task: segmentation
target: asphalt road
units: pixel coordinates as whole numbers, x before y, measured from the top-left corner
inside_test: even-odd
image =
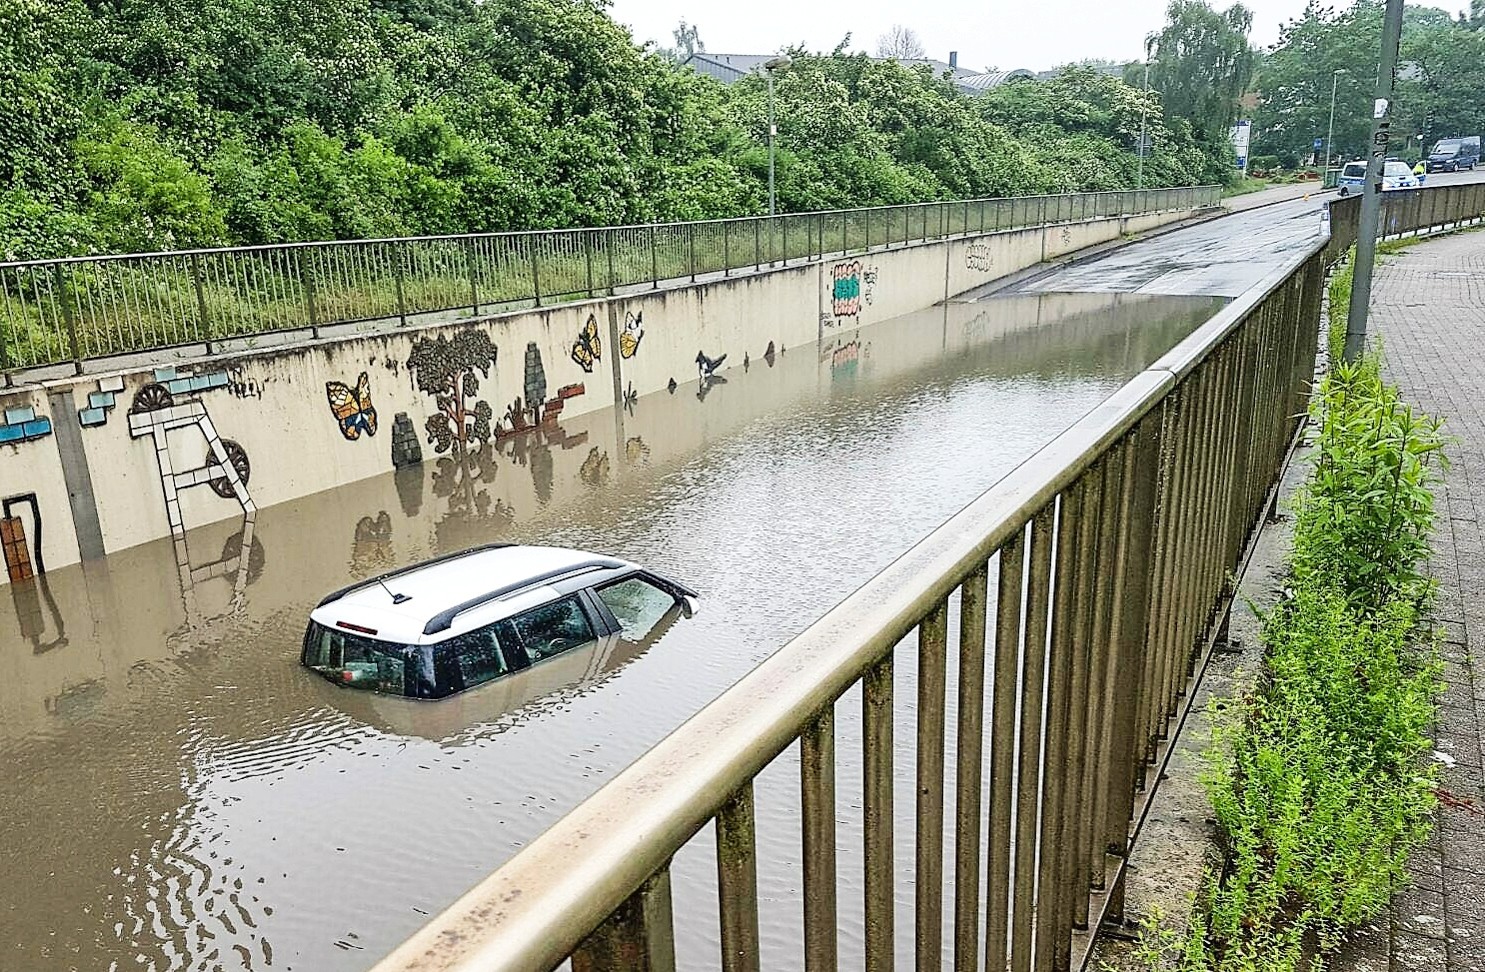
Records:
[[[1191,227],[1160,234],[1029,279],[1002,293],[1077,292],[1126,293],[1236,297],[1312,242],[1321,231],[1322,207],[1337,196],[1332,190],[1303,198],[1244,210]],[[1485,170],[1471,172],[1429,175],[1428,185],[1485,182]]]

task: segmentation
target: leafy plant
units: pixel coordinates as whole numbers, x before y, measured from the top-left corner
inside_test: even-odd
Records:
[[[1148,968],[1200,972],[1298,972],[1339,946],[1349,932],[1379,915],[1407,879],[1406,860],[1428,837],[1436,802],[1436,768],[1427,762],[1441,667],[1424,619],[1433,588],[1423,571],[1434,514],[1431,489],[1443,464],[1441,421],[1414,412],[1382,378],[1378,351],[1356,363],[1336,363],[1317,389],[1312,408],[1317,430],[1312,472],[1296,496],[1290,582],[1285,598],[1261,618],[1266,667],[1253,693],[1211,706],[1214,738],[1203,777],[1224,839],[1228,863],[1220,879],[1206,883],[1185,936],[1157,924],[1145,930],[1139,958]],[[1332,283],[1332,328],[1343,303]]]

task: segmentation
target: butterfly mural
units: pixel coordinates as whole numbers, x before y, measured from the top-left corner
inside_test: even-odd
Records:
[[[332,412],[340,424],[341,433],[345,439],[355,441],[363,431],[369,436],[374,436],[377,429],[377,415],[371,400],[369,376],[364,370],[359,376],[356,387],[352,388],[338,381],[326,381],[327,399]]]
[[[619,333],[619,344],[621,357],[625,359],[633,358],[639,348],[644,332],[642,324],[642,310],[639,314],[627,313],[623,330]]]
[[[592,373],[594,364],[601,360],[601,344],[596,316],[591,313],[572,346],[571,357],[585,372]]]

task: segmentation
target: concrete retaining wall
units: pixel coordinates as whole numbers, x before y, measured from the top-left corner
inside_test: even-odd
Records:
[[[244,508],[284,503],[381,474],[405,461],[457,453],[460,420],[466,442],[538,436],[561,440],[564,422],[652,393],[696,382],[715,361],[717,374],[799,347],[835,342],[836,334],[924,310],[947,298],[1041,261],[1190,216],[1182,211],[1123,220],[1108,219],[959,238],[774,269],[686,286],[419,328],[382,330],[146,369],[45,382],[0,393],[0,500],[10,499],[33,561],[37,543],[46,568],[55,568],[243,514]],[[244,493],[236,492],[221,459],[245,476]],[[8,563],[10,576],[25,576],[24,567]]]

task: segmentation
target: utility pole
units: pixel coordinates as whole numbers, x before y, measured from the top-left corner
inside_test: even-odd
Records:
[[[1344,351],[1345,361],[1356,361],[1364,354],[1366,342],[1366,328],[1382,198],[1383,170],[1389,141],[1395,73],[1403,15],[1403,0],[1387,0],[1382,35],[1378,80],[1373,111],[1374,124],[1361,207],[1359,232]]]

